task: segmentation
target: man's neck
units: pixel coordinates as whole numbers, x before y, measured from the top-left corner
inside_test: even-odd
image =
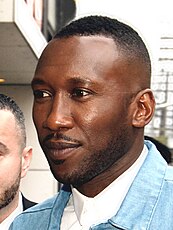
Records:
[[[77,190],[84,195],[88,197],[94,197],[100,193],[101,192],[115,180],[121,175],[129,168],[130,168],[139,157],[141,153],[144,146],[143,142],[140,146],[138,143],[138,150],[137,147],[135,151],[133,151],[133,148],[129,153],[124,155],[109,168],[102,173],[85,184],[79,187],[76,187]]]
[[[13,211],[17,208],[19,200],[19,192],[18,192],[15,197],[8,205],[1,209],[0,210],[0,223],[2,223]]]

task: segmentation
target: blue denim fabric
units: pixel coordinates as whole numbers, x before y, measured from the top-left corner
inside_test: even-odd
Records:
[[[173,167],[167,165],[167,164],[155,147],[150,141],[144,141],[150,151],[145,161],[131,186],[117,214],[106,222],[92,227],[89,229],[96,230],[102,230],[104,229],[109,230],[113,229],[132,230],[173,230]],[[64,186],[58,194],[52,198],[27,210],[18,216],[10,227],[10,230],[56,230],[60,229],[60,224],[63,211],[69,199],[71,192],[68,186]],[[112,201],[113,203],[113,196]]]

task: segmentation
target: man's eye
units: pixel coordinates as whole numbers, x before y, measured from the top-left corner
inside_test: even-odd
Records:
[[[47,91],[36,90],[32,93],[34,93],[34,97],[37,99],[41,99],[44,98],[52,96],[49,94],[51,93],[45,92]]]
[[[80,98],[88,96],[90,93],[89,91],[81,89],[74,89],[72,93],[72,97],[75,97]]]

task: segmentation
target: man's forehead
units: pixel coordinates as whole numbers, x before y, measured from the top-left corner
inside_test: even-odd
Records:
[[[34,85],[37,84],[41,84],[40,79],[47,82],[53,76],[57,78],[63,77],[64,80],[68,75],[68,79],[72,77],[74,84],[74,79],[79,82],[80,77],[87,79],[87,77],[91,80],[96,81],[100,81],[101,78],[111,81],[117,79],[121,80],[128,76],[128,78],[132,75],[136,76],[134,69],[134,64],[136,67],[136,61],[135,63],[124,56],[117,48],[113,40],[113,39],[102,36],[95,35],[93,36],[74,36],[66,38],[57,38],[52,40],[49,44],[47,48],[44,52],[38,64],[34,78],[38,79],[33,81]],[[75,79],[76,75],[78,77]]]
[[[113,39],[102,36],[71,36],[73,37],[63,38],[58,38],[54,39],[51,41],[43,52],[39,60],[37,67],[38,70],[40,66],[42,67],[46,65],[51,65],[56,63],[62,65],[67,63],[76,65],[78,63],[77,62],[81,64],[87,61],[92,63],[97,61],[98,63],[103,62],[107,62],[107,60],[113,61],[115,58],[119,58],[121,56],[113,40]]]

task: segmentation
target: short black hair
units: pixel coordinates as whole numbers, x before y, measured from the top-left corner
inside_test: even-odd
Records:
[[[21,134],[22,142],[23,142],[22,147],[25,147],[26,143],[26,137],[25,120],[24,115],[22,111],[15,101],[10,97],[3,94],[0,94],[0,110],[6,110],[11,112],[14,116],[17,124],[20,130]]]
[[[126,24],[117,20],[117,19],[112,18],[105,16],[92,15],[77,19],[77,20],[73,21],[67,25],[58,32],[55,34],[54,39],[59,38],[67,38],[73,36],[91,36],[95,35],[108,37],[113,39],[114,40],[116,45],[121,51],[125,51],[125,55],[130,57],[131,58],[139,59],[146,65],[148,76],[149,74],[149,78],[151,74],[151,62],[149,54],[145,44],[140,36],[133,28]]]

